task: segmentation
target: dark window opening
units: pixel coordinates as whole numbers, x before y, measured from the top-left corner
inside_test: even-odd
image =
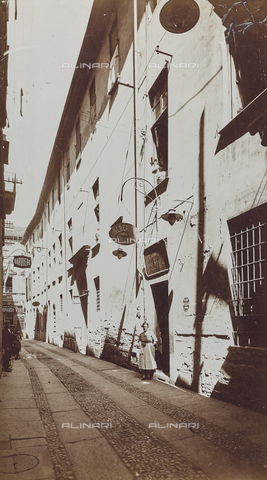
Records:
[[[58,201],[60,205],[61,202],[61,186],[60,175],[60,171],[58,174],[57,184],[58,190]]]
[[[153,85],[149,92],[149,97],[154,119],[155,122],[163,112],[167,109],[168,105],[168,90],[167,63],[165,68],[164,68],[154,84]]]
[[[232,283],[231,287],[232,293],[231,309],[233,318],[235,341],[237,345],[244,346],[267,347],[267,307],[265,299],[267,291],[266,252],[266,246],[267,230],[266,226],[267,214],[267,203],[264,206],[258,207],[228,222],[232,249],[231,255],[232,265]]]
[[[157,154],[157,160],[159,172],[163,171],[167,172],[168,168],[168,113],[166,109],[165,111],[159,118],[153,126],[151,130],[152,132],[153,139]]]
[[[95,207],[94,211],[97,221],[100,222],[100,217],[99,204]]]
[[[151,129],[154,144],[156,152],[157,159],[153,160],[154,170],[155,173],[166,172],[168,171],[168,86],[167,65],[166,65],[149,92],[150,104],[151,104],[153,120],[154,123]],[[154,168],[157,163],[157,169]],[[163,180],[159,176],[160,181]]]
[[[59,237],[59,241],[60,253],[61,258],[62,256],[62,234],[60,234]]]
[[[95,200],[97,200],[97,199],[99,195],[99,178],[97,178],[97,179],[93,185],[93,187],[92,187]]]
[[[94,280],[96,292],[96,310],[99,311],[100,311],[100,278],[99,276],[94,279]]]
[[[7,279],[6,284],[6,290],[5,288],[6,293],[12,293],[13,291],[13,279],[10,275]]]
[[[73,240],[71,236],[68,241],[69,241],[69,244],[70,248],[72,254],[73,252]]]

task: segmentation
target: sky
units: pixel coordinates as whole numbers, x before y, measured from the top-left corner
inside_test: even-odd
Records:
[[[5,219],[17,226],[27,227],[35,212],[56,135],[76,63],[89,18],[92,0],[17,0],[17,17],[15,21],[15,0],[9,0],[8,43],[9,47],[8,70],[8,87],[7,100],[8,126],[4,132],[10,144],[9,149],[9,165],[5,165],[5,172],[16,173],[18,181],[22,180],[22,184],[17,184],[17,191],[14,212]],[[69,68],[61,66],[69,63]]]

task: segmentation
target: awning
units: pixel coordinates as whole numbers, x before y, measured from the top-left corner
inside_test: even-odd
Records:
[[[267,7],[266,0],[218,0],[208,0],[214,6],[214,10],[217,15],[225,21],[227,22],[227,17],[231,14],[233,20],[240,22],[246,21],[246,17],[247,17],[249,13],[253,14],[256,21],[260,18],[263,19],[267,13]],[[256,17],[259,16],[259,18]]]
[[[219,130],[220,137],[215,154],[222,150],[247,133],[255,134],[260,128],[265,126],[265,115],[267,115],[267,89],[266,89],[259,95],[248,105],[231,121],[220,131]]]

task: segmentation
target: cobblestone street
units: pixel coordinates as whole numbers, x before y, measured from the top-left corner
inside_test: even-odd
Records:
[[[265,445],[267,417],[215,400],[211,400],[188,391],[176,388],[155,380],[142,382],[138,373],[92,357],[87,357],[54,346],[28,340],[24,342],[20,361],[14,363],[14,371],[7,375],[11,380],[16,368],[22,368],[23,375],[28,375],[39,420],[38,428],[44,433],[25,433],[25,427],[29,425],[29,419],[23,417],[34,405],[21,406],[1,401],[1,428],[9,429],[8,423],[3,423],[5,415],[9,409],[22,410],[15,434],[11,432],[8,440],[1,439],[1,459],[0,478],[4,480],[19,478],[23,480],[60,479],[81,480],[118,479],[125,480],[136,478],[141,480],[174,479],[259,480],[265,478],[267,462]],[[51,459],[50,469],[34,476],[34,466],[17,467],[25,448],[30,446],[30,439],[35,439],[35,446],[42,439]],[[12,451],[18,445],[23,452]],[[41,465],[40,457],[33,455]],[[1,387],[7,379],[3,378]]]

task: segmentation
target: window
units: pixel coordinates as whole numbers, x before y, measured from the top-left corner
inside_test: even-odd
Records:
[[[62,234],[60,234],[58,238],[59,240],[59,244],[60,254],[61,259],[62,257]]]
[[[7,279],[6,284],[6,290],[5,288],[6,293],[12,293],[13,291],[13,279],[10,275]]]
[[[98,222],[100,222],[100,216],[99,205],[98,203],[94,210],[95,215]]]
[[[100,215],[99,198],[99,178],[97,178],[97,179],[93,185],[92,188],[94,197],[96,202],[96,206],[94,209],[94,211],[97,221],[100,222]]]
[[[96,292],[96,310],[99,311],[100,311],[100,278],[99,276],[94,279],[94,280]]]
[[[232,283],[231,288],[232,292],[232,310],[235,339],[236,345],[263,347],[267,347],[267,309],[265,300],[267,283],[266,278],[266,244],[267,232],[266,228],[267,210],[267,203],[264,206],[258,207],[228,222],[232,249],[231,255],[232,265]]]
[[[76,159],[81,151],[81,139],[80,124],[80,120],[78,120],[76,124]]]
[[[69,241],[70,250],[73,255],[73,239],[71,236],[68,241]]]
[[[153,125],[151,129],[155,150],[155,156],[158,158],[153,163],[158,165],[158,172],[167,172],[168,168],[168,85],[167,81],[168,79],[167,75],[168,71],[167,66],[162,71],[158,78],[150,90],[149,95],[152,111]]]
[[[93,185],[93,187],[92,188],[95,200],[97,200],[97,199],[99,195],[99,178],[97,178],[97,179]]]

